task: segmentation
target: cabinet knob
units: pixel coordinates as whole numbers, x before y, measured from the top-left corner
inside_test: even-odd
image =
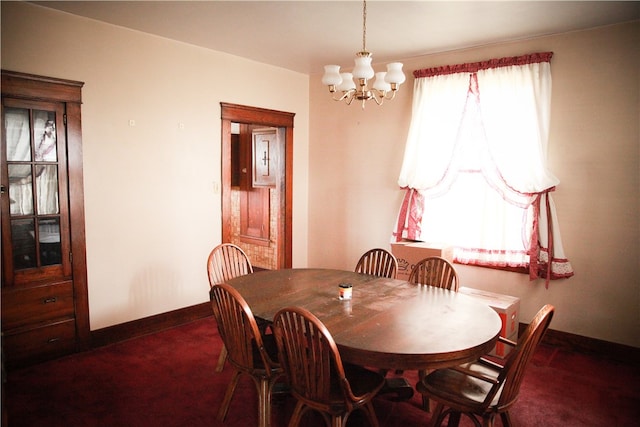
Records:
[[[43,300],[43,304],[55,303],[57,300],[57,298],[55,297],[51,297]]]

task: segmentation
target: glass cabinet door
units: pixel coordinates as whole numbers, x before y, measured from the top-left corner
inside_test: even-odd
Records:
[[[2,166],[2,219],[3,285],[18,284],[23,276],[32,281],[40,275],[47,278],[64,275],[69,263],[64,254],[68,253],[69,242],[64,230],[68,230],[66,180],[66,166],[64,128],[64,111],[62,105],[7,99],[3,99],[2,121],[3,125]]]

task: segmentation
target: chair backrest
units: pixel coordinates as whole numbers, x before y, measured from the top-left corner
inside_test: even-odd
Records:
[[[210,286],[212,287],[216,284],[225,282],[236,277],[253,273],[253,268],[249,259],[245,252],[239,247],[230,243],[222,243],[214,248],[209,255],[207,263],[207,269]]]
[[[541,308],[527,327],[518,341],[516,346],[508,356],[503,370],[498,379],[501,384],[502,390],[498,403],[498,407],[507,407],[513,404],[517,399],[522,381],[528,364],[543,336],[548,328],[553,316],[555,310],[554,306],[548,304]],[[499,383],[496,387],[500,387]]]
[[[391,253],[385,249],[375,248],[364,253],[359,260],[355,268],[355,272],[389,278],[395,279],[398,268],[398,263],[396,257]]]
[[[257,369],[265,369],[268,373],[279,364],[270,358],[265,349],[262,337],[255,319],[250,308],[247,303],[237,290],[228,284],[215,284],[211,290],[213,309],[220,335],[228,352],[228,359],[236,368],[250,373]]]
[[[287,307],[275,314],[273,327],[278,347],[278,355],[282,368],[289,380],[292,392],[297,398],[309,402],[313,402],[325,405],[329,405],[331,401],[331,390],[340,387],[345,398],[345,404],[350,411],[353,407],[352,402],[359,400],[354,395],[345,374],[341,358],[336,344],[330,333],[325,326],[317,317],[307,310],[299,307]]]
[[[451,263],[442,257],[433,256],[422,259],[412,268],[408,281],[412,283],[427,285],[457,291],[459,287],[457,273],[455,269]]]

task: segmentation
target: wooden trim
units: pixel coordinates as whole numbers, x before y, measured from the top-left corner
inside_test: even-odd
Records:
[[[231,199],[231,177],[232,173],[231,158],[232,149],[231,144],[231,121],[223,119],[221,125],[221,196],[222,200],[221,207],[221,219],[222,233],[221,231],[222,242],[231,242],[232,232]],[[224,112],[224,108],[221,110]]]
[[[292,241],[293,233],[292,228],[293,206],[293,202],[292,198],[293,194],[293,126],[286,127],[285,144],[285,172],[284,176],[285,180],[284,189],[286,197],[284,202],[281,201],[281,209],[283,208],[285,213],[280,230],[281,235],[277,238],[285,238],[287,244],[284,245],[284,251],[279,251],[279,253],[284,252],[284,259],[280,260],[285,268],[292,268]]]
[[[82,82],[35,75],[7,70],[2,70],[2,92],[3,96],[10,96],[16,98],[27,99],[31,99],[43,101],[68,102],[82,103],[81,94],[81,89],[85,83]]]
[[[566,351],[580,353],[625,363],[636,364],[640,357],[640,348],[620,344],[560,331],[548,329],[543,338],[542,343]],[[519,337],[528,325],[521,323],[519,325]]]
[[[66,103],[67,123],[67,152],[70,230],[72,238],[71,242],[72,264],[76,310],[76,322],[79,350],[90,348],[90,328],[88,294],[88,285],[86,255],[85,216],[84,203],[83,166],[83,156],[81,126],[81,107],[79,103]]]
[[[133,338],[139,337],[181,325],[213,315],[212,306],[210,302],[207,302],[191,306],[120,324],[96,330],[91,332],[92,343],[92,347],[96,348],[126,340]]]
[[[293,127],[293,119],[296,113],[291,113],[268,109],[253,107],[221,102],[221,119],[242,123],[279,127]]]

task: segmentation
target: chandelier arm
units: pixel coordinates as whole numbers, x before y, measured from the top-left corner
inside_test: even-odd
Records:
[[[371,98],[375,101],[377,105],[382,105],[385,99],[386,99],[385,94],[386,91],[381,91],[377,89],[374,88],[370,90],[372,95]]]
[[[389,92],[386,92],[385,97],[385,99],[390,100],[394,99],[396,92],[396,90],[393,90]]]
[[[356,93],[355,89],[353,89],[348,92],[348,94],[349,96],[345,98],[345,97],[342,98],[346,100],[347,105],[351,105],[351,104],[356,97]],[[347,95],[346,93],[345,96]]]
[[[353,97],[353,95],[355,91],[355,89],[353,89],[346,91],[342,91],[342,95],[340,97],[332,96],[332,99],[335,101],[340,101],[344,100],[349,97]]]

